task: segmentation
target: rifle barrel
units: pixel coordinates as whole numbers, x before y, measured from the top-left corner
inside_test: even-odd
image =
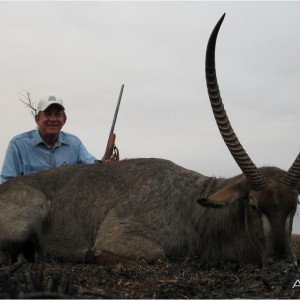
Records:
[[[121,89],[119,95],[118,101],[115,112],[111,128],[110,132],[110,136],[114,131],[114,129],[117,117],[120,104],[123,92],[124,86],[124,84],[122,84]]]

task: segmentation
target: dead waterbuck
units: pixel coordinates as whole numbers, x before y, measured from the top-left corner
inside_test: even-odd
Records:
[[[188,256],[192,258],[196,257],[204,262],[235,261],[267,264],[279,260],[296,261],[290,246],[291,229],[299,195],[300,161],[299,156],[288,172],[272,167],[256,168],[240,144],[231,127],[221,101],[215,73],[214,53],[217,36],[223,17],[213,31],[207,47],[206,67],[208,91],[215,117],[225,142],[243,173],[233,178],[229,179],[209,177],[181,167],[167,160],[151,158],[130,159],[112,163],[66,166],[12,179],[0,186],[0,248],[2,252],[2,261],[15,257],[21,252],[27,252],[33,248],[44,258],[62,261],[110,264],[125,260],[150,262],[167,258]]]

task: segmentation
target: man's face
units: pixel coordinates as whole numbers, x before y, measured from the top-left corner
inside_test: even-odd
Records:
[[[58,136],[59,133],[66,121],[66,116],[63,109],[58,105],[53,105],[49,106],[45,111],[40,112],[38,116],[36,116],[35,120],[39,127],[39,130],[41,137]]]

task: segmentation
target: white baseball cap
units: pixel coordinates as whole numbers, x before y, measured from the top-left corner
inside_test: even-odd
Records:
[[[62,99],[58,97],[51,95],[44,97],[40,99],[37,106],[36,113],[37,114],[41,111],[42,111],[46,110],[49,106],[54,104],[62,107],[62,109],[65,109],[63,103]]]

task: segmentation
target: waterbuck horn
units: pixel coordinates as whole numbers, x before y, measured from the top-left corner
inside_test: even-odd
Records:
[[[299,153],[296,159],[288,171],[281,180],[284,183],[291,188],[295,188],[300,179],[300,153]]]
[[[252,188],[259,190],[263,189],[267,183],[265,178],[257,168],[243,148],[232,128],[223,105],[217,81],[215,66],[215,49],[218,33],[225,16],[225,13],[216,25],[209,39],[206,52],[206,81],[212,109],[220,132],[231,154],[244,174],[247,178]]]

